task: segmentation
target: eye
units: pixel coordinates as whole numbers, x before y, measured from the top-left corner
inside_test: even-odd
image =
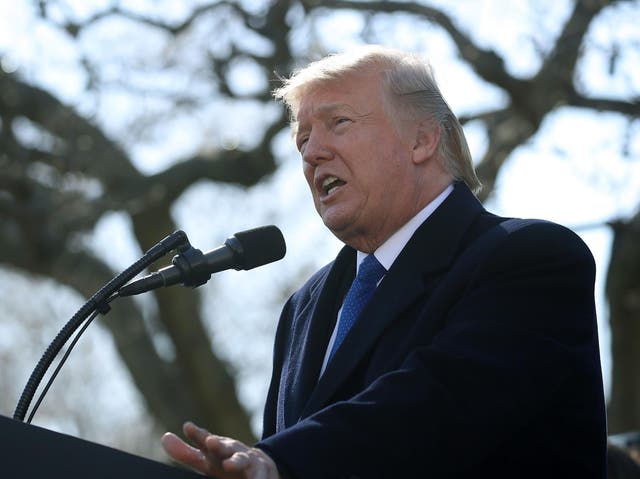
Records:
[[[334,123],[337,127],[338,126],[342,124],[347,123],[351,121],[350,118],[344,117],[338,117],[334,119]]]

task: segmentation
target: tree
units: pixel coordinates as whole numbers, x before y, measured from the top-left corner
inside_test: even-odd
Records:
[[[610,16],[638,15],[638,5],[628,1],[580,0],[568,3],[557,30],[526,40],[539,66],[527,76],[511,71],[506,53],[484,45],[470,26],[462,26],[464,13],[425,2],[336,1],[204,2],[182,2],[182,11],[137,10],[123,2],[81,8],[63,0],[31,2],[32,21],[70,51],[76,75],[73,94],[52,84],[43,72],[48,59],[14,71],[6,55],[0,70],[0,262],[27,274],[50,278],[88,297],[118,272],[81,241],[107,213],[118,212],[130,219],[131,231],[142,251],[178,227],[171,211],[177,200],[196,183],[228,184],[249,190],[276,173],[279,163],[273,150],[287,125],[286,113],[269,99],[276,78],[330,49],[331,37],[324,32],[328,18],[337,23],[342,13],[359,26],[352,40],[424,49],[419,43],[389,35],[382,25],[447,39],[460,62],[471,70],[476,81],[489,85],[502,98],[478,112],[462,112],[461,119],[467,126],[478,125],[485,134],[486,147],[476,167],[485,186],[481,199],[490,198],[503,167],[518,149],[538,135],[546,118],[564,108],[614,113],[628,119],[627,133],[631,140],[637,136],[638,99],[637,83],[623,99],[591,93],[581,85],[581,65],[589,51],[600,48],[611,77],[627,75],[623,60],[632,55],[633,41],[596,41],[589,35],[594,23]],[[198,292],[174,287],[152,293],[157,306],[151,322],[169,337],[175,353],[171,359],[159,354],[141,304],[131,300],[120,300],[102,323],[111,332],[121,356],[154,418],[165,428],[175,430],[189,417],[219,432],[250,442],[254,435],[248,415],[237,396],[232,370],[212,345]],[[614,374],[609,415],[611,432],[640,428],[640,377],[632,370],[640,361],[640,351],[628,346],[639,334],[638,265],[637,214],[633,219],[611,218],[615,238],[607,289],[611,310]],[[164,141],[168,148],[167,167],[144,172],[140,167],[146,145]],[[187,138],[190,147],[178,149],[166,140],[170,129],[174,139]],[[552,5],[530,2],[526,9],[542,22],[544,14],[536,9]],[[241,127],[234,125],[232,112],[252,111],[242,119]]]

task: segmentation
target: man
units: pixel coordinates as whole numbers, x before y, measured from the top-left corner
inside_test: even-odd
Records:
[[[586,246],[571,231],[549,222],[500,218],[485,211],[471,191],[479,187],[462,129],[442,97],[428,65],[411,55],[378,47],[367,47],[356,52],[328,57],[291,76],[275,94],[287,103],[306,178],[322,221],[346,245],[335,260],[315,274],[284,306],[276,337],[273,375],[265,410],[263,440],[253,447],[211,434],[189,423],[184,431],[194,448],[169,433],[162,440],[170,456],[204,473],[224,478],[297,478],[494,477],[604,477],[606,446],[604,407],[593,296],[594,261]],[[354,303],[352,290],[365,279],[355,278],[356,264],[379,271],[364,298]]]

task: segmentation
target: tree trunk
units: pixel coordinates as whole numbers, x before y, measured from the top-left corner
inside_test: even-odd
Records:
[[[638,345],[640,341],[640,212],[634,218],[627,222],[620,221],[612,224],[614,236],[610,263],[607,275],[606,294],[609,302],[610,318],[612,359],[614,366],[612,376],[612,391],[608,408],[608,419],[609,433],[613,434],[633,430],[640,430],[640,349]]]

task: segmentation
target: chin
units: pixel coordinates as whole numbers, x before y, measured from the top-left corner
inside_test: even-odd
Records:
[[[325,226],[330,230],[332,234],[342,242],[350,245],[355,235],[354,228],[349,224],[328,221],[323,219]]]
[[[321,217],[325,226],[333,232],[336,232],[345,229],[347,229],[350,223],[344,214],[334,211],[326,211],[326,210],[321,213]]]

